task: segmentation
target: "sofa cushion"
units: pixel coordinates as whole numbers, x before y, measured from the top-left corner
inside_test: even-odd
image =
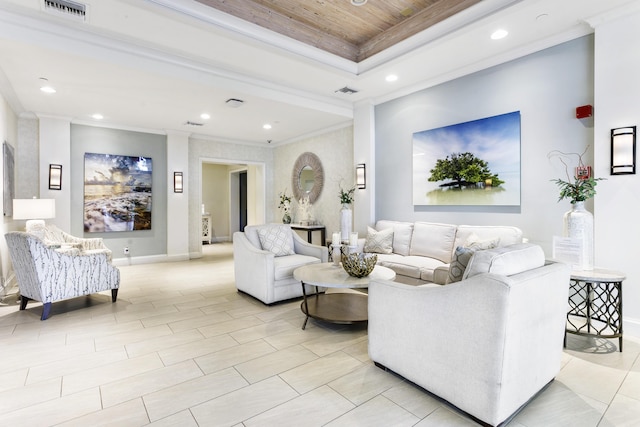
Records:
[[[393,231],[393,253],[406,256],[409,255],[414,225],[414,223],[385,220],[379,220],[376,224],[376,229],[379,231],[391,228]]]
[[[434,223],[416,222],[414,225],[414,232],[411,240],[410,255],[428,257],[442,261],[444,263],[449,263],[452,257],[454,240],[456,235],[456,225]]]
[[[368,231],[364,245],[364,252],[378,253],[383,254],[389,254],[393,252],[393,228],[390,228],[378,231],[368,226]]]
[[[277,257],[295,254],[292,231],[288,226],[282,225],[280,226],[274,226],[260,227],[257,231],[261,246],[263,250],[267,250],[273,253]]]
[[[468,264],[463,276],[463,280],[483,273],[493,273],[507,276],[512,275],[543,266],[545,262],[545,256],[541,247],[537,245],[528,243],[522,243],[485,250],[475,252]]]
[[[441,261],[431,258],[419,256],[403,256],[396,254],[379,254],[377,264],[392,269],[398,275],[429,281],[432,281],[433,277],[433,271],[438,267],[444,265]]]

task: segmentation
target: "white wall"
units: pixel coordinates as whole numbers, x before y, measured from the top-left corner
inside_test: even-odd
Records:
[[[188,244],[188,212],[189,188],[188,183],[184,177],[189,175],[188,160],[188,153],[186,147],[188,147],[188,134],[183,132],[169,132],[167,135],[167,159],[166,178],[167,186],[166,190],[167,194],[167,256],[173,261],[189,259]],[[182,172],[183,174],[183,193],[175,193],[173,188],[174,180],[174,172]]]
[[[564,171],[558,162],[549,162],[546,155],[553,150],[582,153],[588,145],[591,149],[584,160],[592,165],[593,134],[592,121],[575,119],[575,107],[593,103],[593,37],[587,36],[562,45],[376,106],[376,144],[375,148],[376,168],[376,219],[388,219],[486,225],[499,224],[519,226],[531,241],[542,245],[547,255],[551,256],[551,243],[554,235],[561,235],[563,213],[571,208],[568,201],[558,202],[558,189],[550,180],[564,176]],[[520,208],[453,206],[412,206],[412,133],[510,112],[521,111],[521,204]]]
[[[276,147],[274,156],[275,160],[275,198],[271,205],[271,214],[276,218],[276,222],[281,222],[283,214],[277,207],[279,202],[278,194],[285,191],[289,196],[293,196],[292,185],[292,174],[294,165],[298,157],[305,152],[311,152],[317,155],[321,161],[324,172],[324,186],[317,200],[313,205],[312,210],[313,218],[321,224],[325,225],[327,236],[330,237],[332,232],[340,231],[340,214],[341,206],[339,196],[339,191],[341,186],[345,189],[351,188],[354,184],[355,166],[353,154],[353,127],[349,126],[319,135],[306,138],[296,142]],[[292,219],[295,223],[300,221],[300,216],[297,209],[299,203],[293,199],[292,204],[293,208]]]
[[[39,120],[39,160],[37,181],[39,185],[39,198],[46,199],[56,199],[56,218],[47,221],[68,232],[71,230],[71,184],[70,173],[71,169],[70,142],[71,125],[69,119],[43,116]],[[62,190],[48,190],[48,182],[49,164],[62,164]],[[34,167],[29,164],[29,168]]]
[[[17,133],[18,120],[15,114],[9,105],[0,92],[0,143],[7,142],[13,146],[16,157]],[[9,287],[13,287],[15,283],[10,265],[10,261],[5,239],[0,237],[0,297],[5,295],[7,291],[10,291]],[[17,229],[11,217],[3,217],[1,232],[2,236],[9,231]],[[4,163],[0,160],[0,176],[4,175]],[[0,187],[0,197],[4,197],[4,186]]]
[[[596,26],[595,45],[595,171],[598,176],[607,177],[595,198],[595,249],[596,265],[626,273],[627,279],[623,284],[624,332],[640,337],[640,289],[637,285],[640,280],[640,266],[638,260],[636,244],[640,239],[640,228],[638,224],[638,211],[640,207],[640,175],[610,176],[610,131],[615,127],[637,126],[640,131],[640,56],[636,53],[640,42],[640,12],[636,6],[636,13],[629,13]]]

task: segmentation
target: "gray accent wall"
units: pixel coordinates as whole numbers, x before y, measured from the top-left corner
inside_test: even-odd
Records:
[[[575,107],[594,103],[593,50],[593,36],[586,36],[534,54],[375,106],[376,220],[382,219],[487,225],[514,225],[523,229],[525,237],[543,246],[547,254],[551,255],[551,242],[554,235],[562,235],[562,216],[570,207],[568,201],[558,202],[557,186],[550,180],[565,177],[564,167],[557,161],[549,160],[547,156],[552,150],[581,153],[586,150],[584,160],[587,165],[593,165],[593,119],[575,119]],[[521,111],[521,207],[479,206],[414,206],[412,200],[412,133],[507,113],[513,111]]]
[[[71,192],[71,234],[86,237],[102,237],[107,245],[113,252],[115,258],[122,258],[124,246],[129,247],[131,257],[149,256],[166,254],[167,242],[167,150],[166,135],[146,133],[131,131],[71,124],[71,170],[64,175],[70,178]],[[84,175],[84,156],[85,152],[151,157],[153,166],[152,213],[152,229],[127,232],[93,233],[84,233],[83,227]]]

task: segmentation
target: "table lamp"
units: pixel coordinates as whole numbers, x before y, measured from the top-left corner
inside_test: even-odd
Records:
[[[44,236],[45,219],[55,218],[55,199],[13,199],[13,220],[26,220],[26,231],[43,238]]]

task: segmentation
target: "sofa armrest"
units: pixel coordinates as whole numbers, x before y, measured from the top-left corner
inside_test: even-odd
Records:
[[[234,269],[236,286],[238,290],[245,292],[256,297],[264,302],[270,299],[269,293],[273,293],[273,283],[275,280],[275,267],[274,263],[275,255],[269,251],[256,248],[247,238],[244,232],[234,232],[233,237]]]
[[[292,231],[294,242],[294,252],[298,254],[310,256],[315,257],[321,260],[321,262],[328,262],[328,248],[324,246],[315,245],[311,244],[304,240],[296,233]]]
[[[443,285],[447,284],[448,279],[449,275],[449,264],[444,264],[446,265],[439,266],[434,269],[433,279],[433,283],[435,283],[439,285]]]

